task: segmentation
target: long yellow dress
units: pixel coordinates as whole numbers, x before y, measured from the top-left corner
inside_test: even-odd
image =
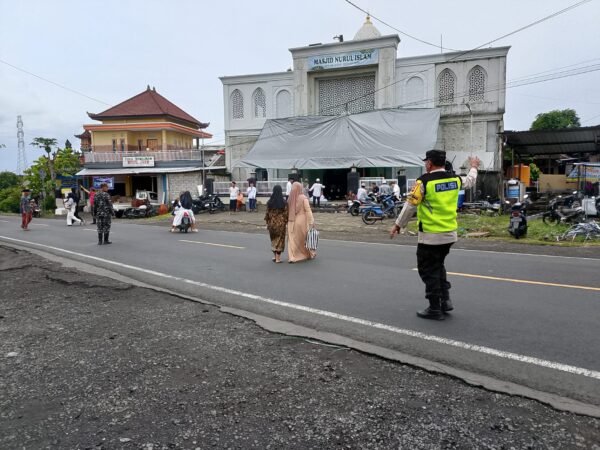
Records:
[[[288,233],[288,256],[289,262],[296,262],[314,258],[316,256],[316,252],[308,250],[305,245],[307,235],[310,226],[314,224],[314,219],[308,199],[302,195],[303,199],[302,203],[303,206],[295,217],[295,222],[288,221],[287,231]]]

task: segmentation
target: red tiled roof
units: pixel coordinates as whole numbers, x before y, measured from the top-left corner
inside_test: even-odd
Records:
[[[89,117],[95,120],[132,117],[147,117],[168,116],[191,124],[198,128],[204,128],[208,127],[209,123],[202,123],[162,96],[148,86],[146,90],[139,94],[125,101],[98,114],[88,113]]]
[[[86,130],[84,132],[78,135],[73,135],[77,138],[82,139],[87,138],[91,138],[91,134],[90,131]]]

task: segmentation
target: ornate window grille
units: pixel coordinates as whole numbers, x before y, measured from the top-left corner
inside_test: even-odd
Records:
[[[236,88],[231,95],[231,113],[233,119],[244,119],[244,101],[242,93]]]
[[[262,88],[258,88],[253,92],[254,115],[255,118],[266,118],[266,97],[264,92]]]
[[[470,72],[468,77],[469,87],[469,101],[483,101],[485,94],[485,74],[484,69],[480,66],[475,66]]]
[[[438,104],[450,104],[454,102],[455,88],[455,82],[456,78],[453,72],[449,69],[445,69],[440,75],[438,81]]]
[[[370,75],[358,77],[329,79],[321,79],[318,84],[319,114],[324,115],[337,115],[345,113],[356,113],[373,110],[375,109],[375,99],[374,95],[375,85],[375,76]]]

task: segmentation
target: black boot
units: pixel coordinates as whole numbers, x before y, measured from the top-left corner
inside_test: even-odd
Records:
[[[104,233],[104,242],[105,246],[107,244],[112,244],[111,240],[110,242],[109,239],[109,232],[105,232],[107,233]]]
[[[444,313],[451,311],[454,309],[452,302],[449,297],[446,299],[442,299],[441,302],[441,308]]]
[[[441,308],[441,302],[439,298],[434,299],[429,299],[430,306],[422,311],[417,311],[417,316],[422,318],[434,320],[444,320],[445,318]]]
[[[99,232],[98,235],[98,245],[102,245],[103,243],[103,234]]]

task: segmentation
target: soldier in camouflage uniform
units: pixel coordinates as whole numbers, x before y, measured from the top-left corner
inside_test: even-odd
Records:
[[[95,195],[94,204],[96,214],[98,238],[98,245],[107,244],[113,243],[109,240],[109,236],[111,225],[111,220],[114,213],[112,202],[109,194],[108,193],[108,185],[104,182],[101,186],[101,191]]]

